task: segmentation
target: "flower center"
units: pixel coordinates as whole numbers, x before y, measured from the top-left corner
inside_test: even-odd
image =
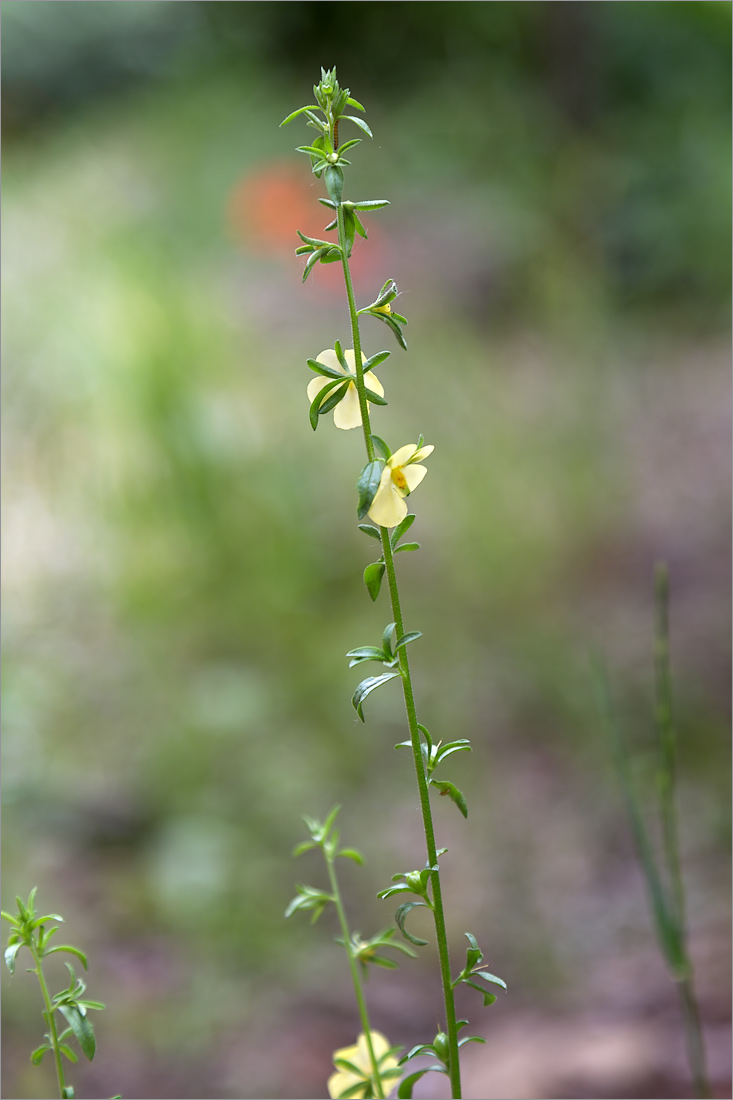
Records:
[[[393,469],[391,473],[392,480],[398,488],[403,490],[407,488],[407,482],[404,474],[402,468],[398,466]]]

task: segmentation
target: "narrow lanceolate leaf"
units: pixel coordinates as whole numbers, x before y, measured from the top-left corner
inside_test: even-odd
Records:
[[[347,141],[339,145],[339,149],[338,151],[341,156],[344,152],[360,143],[361,143],[362,139],[355,138]]]
[[[47,1042],[34,1050],[30,1056],[30,1060],[33,1065],[39,1065],[45,1053],[52,1050],[52,1048]]]
[[[326,248],[320,248],[311,253],[305,265],[302,280],[303,284],[307,280],[308,276],[315,265],[318,261],[324,255],[327,250]]]
[[[414,1086],[424,1075],[430,1071],[433,1067],[427,1067],[409,1075],[403,1079],[400,1083],[397,1094],[398,1100],[412,1100]]]
[[[17,953],[23,945],[22,941],[19,941],[7,947],[4,954],[5,962],[10,973],[14,974]]]
[[[284,126],[303,113],[320,109],[316,103],[315,105],[306,105],[296,110],[289,115],[280,123],[280,127]]]
[[[395,553],[406,552],[413,552],[421,548],[421,544],[417,542],[406,542],[395,548]]]
[[[380,533],[378,528],[369,524],[359,524],[358,529],[368,536],[380,542],[381,538]]]
[[[410,632],[402,636],[397,642],[394,647],[395,652],[406,645],[422,636],[421,632],[417,631]]]
[[[344,378],[343,372],[333,367],[322,364],[316,360],[309,358],[306,363],[312,371],[323,376],[343,382]]]
[[[349,105],[355,107],[360,110],[364,112],[366,110],[361,103],[354,98],[348,95],[346,102]]]
[[[323,402],[328,399],[328,394],[341,384],[339,380],[333,380],[326,384],[316,395],[311,403],[309,413],[309,417],[311,425],[314,431],[317,429],[319,416],[323,410],[322,407]],[[344,387],[344,393],[346,392]]]
[[[377,599],[385,571],[385,563],[381,561],[369,564],[364,571],[363,579],[373,603]]]
[[[367,123],[363,120],[355,116],[342,116],[352,121],[371,137],[373,138],[373,134],[370,128]]]
[[[351,202],[351,206],[356,210],[369,211],[378,209],[390,204],[388,200],[378,199],[380,200],[364,200]]]
[[[351,848],[344,848],[337,851],[337,856],[347,858],[355,862],[360,866],[364,864],[364,857],[358,850]]]
[[[411,943],[416,946],[423,946],[427,945],[427,941],[413,935],[406,930],[405,925],[406,916],[415,908],[420,907],[427,907],[424,902],[405,902],[396,909],[395,920],[403,936]]]
[[[371,437],[373,444],[377,451],[387,460],[391,457],[391,453],[390,449],[383,439],[373,433]]]
[[[364,465],[360,473],[357,483],[358,502],[357,506],[358,518],[363,519],[366,515],[371,505],[380,483],[384,463],[380,460],[376,459]]]
[[[382,351],[373,355],[367,359],[363,366],[364,373],[373,370],[388,358],[392,354],[388,351]],[[375,440],[376,436],[372,435],[372,439]],[[388,454],[387,457],[391,457]]]
[[[450,782],[431,779],[430,783],[437,788],[442,796],[448,796],[456,805],[466,819],[468,814],[466,798],[463,794],[455,785]]]
[[[413,523],[416,517],[415,514],[410,513],[395,527],[390,537],[390,541],[393,549],[394,549],[399,540],[406,532]]]
[[[373,660],[384,661],[388,656],[385,651],[374,646],[363,646],[347,652],[346,656],[351,658],[349,665],[351,667],[368,660]]]
[[[71,1004],[59,1005],[59,1010],[64,1016],[71,1027],[85,1057],[91,1062],[94,1057],[96,1044],[93,1026],[87,1016],[82,1014],[76,1006]]]
[[[356,710],[359,717],[364,723],[363,704],[365,699],[374,690],[400,674],[391,672],[374,677],[368,677],[359,684],[355,690],[352,699],[352,704]]]
[[[385,406],[388,404],[387,400],[382,396],[373,391],[367,387],[365,387],[365,395],[370,403]],[[380,469],[380,478],[381,476],[381,467]]]
[[[87,959],[84,953],[79,949],[70,945],[56,945],[48,949],[46,955],[58,952],[64,952],[69,953],[77,957],[81,961],[86,971],[88,967]]]

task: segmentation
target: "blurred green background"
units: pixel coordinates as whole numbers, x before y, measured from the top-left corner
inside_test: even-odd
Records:
[[[435,736],[472,738],[446,774],[467,792],[468,822],[445,799],[436,804],[455,957],[469,928],[511,992],[487,1013],[471,993],[458,1005],[489,1044],[465,1051],[466,1097],[682,1097],[690,1095],[676,995],[654,948],[639,873],[596,710],[589,656],[602,651],[653,813],[652,565],[663,557],[671,567],[674,682],[681,740],[680,814],[693,948],[717,1094],[730,1095],[729,425],[730,7],[727,3],[304,3],[4,2],[3,8],[4,908],[37,883],[41,908],[65,914],[68,938],[91,954],[90,993],[110,1006],[98,1019],[98,1059],[72,1072],[79,1097],[323,1097],[333,1049],[353,1042],[359,1027],[332,920],[281,919],[295,881],[323,882],[316,856],[290,861],[306,813],[321,815],[340,801],[343,838],[365,850],[367,869],[343,868],[352,924],[368,935],[391,922],[392,906],[374,898],[394,872],[422,865],[423,843],[410,765],[391,748],[405,736],[397,690],[370,698],[366,727],[355,721],[345,651],[377,641],[389,616],[385,596],[372,606],[360,579],[372,551],[354,523],[354,481],[363,460],[360,434],[308,427],[305,359],[349,335],[337,269],[320,266],[302,288],[295,229],[318,235],[326,221],[306,159],[293,151],[308,131],[278,122],[308,97],[323,64],[366,105],[375,140],[354,151],[349,196],[390,198],[354,251],[357,298],[365,305],[388,276],[398,280],[410,349],[402,353],[385,327],[364,321],[366,350],[393,350],[381,373],[390,402],[374,426],[395,447],[423,432],[436,449],[415,505],[421,553],[398,558],[407,627],[425,633],[412,650],[420,715]],[[441,1007],[431,947],[419,959],[369,981],[374,1024],[405,1047],[432,1036]],[[31,976],[4,977],[4,1096],[51,1096],[53,1067],[28,1064],[43,1029]],[[445,1096],[428,1077],[420,1096]]]

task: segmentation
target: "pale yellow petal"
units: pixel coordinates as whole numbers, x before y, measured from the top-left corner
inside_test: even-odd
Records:
[[[364,377],[365,386],[380,396],[384,396],[384,388],[374,373],[370,371],[365,374]]]
[[[410,464],[401,469],[407,483],[407,486],[410,492],[414,491],[423,479],[427,472],[427,468],[420,465]]]
[[[353,349],[349,349],[344,352],[344,357],[350,372],[355,375],[356,373],[356,363]],[[366,357],[362,351],[361,358],[362,356],[362,363],[366,362]]]
[[[343,369],[334,349],[327,349],[318,354],[315,360],[323,365],[337,370],[341,373],[346,373]],[[347,363],[348,361],[348,352],[347,354]]]
[[[361,426],[362,420],[357,390],[354,384],[350,384],[344,397],[334,409],[334,422],[337,428],[347,430]]]
[[[358,1078],[353,1074],[337,1072],[329,1077],[327,1083],[328,1094],[331,1100],[336,1100],[345,1091],[357,1082]],[[365,1097],[367,1090],[365,1085],[363,1089],[352,1095],[360,1100]]]
[[[388,527],[393,527],[400,523],[407,513],[407,507],[401,494],[391,479],[389,467],[384,468],[388,475],[388,479],[385,483],[383,473],[379,488],[376,493],[368,512],[369,517],[379,526]]]
[[[307,390],[308,401],[312,403],[316,396],[331,380],[323,376],[317,375],[308,383]]]
[[[390,1044],[384,1035],[378,1031],[372,1030],[370,1034],[374,1053],[377,1060],[390,1048]],[[357,1039],[360,1055],[359,1061],[354,1064],[364,1066],[371,1074],[371,1062],[369,1058],[368,1048],[365,1034],[361,1033]]]
[[[416,444],[409,444],[401,447],[394,452],[389,460],[389,465],[393,468],[399,466],[403,466],[408,463],[417,450]]]
[[[434,445],[427,445],[416,451],[411,460],[413,462],[418,462],[429,456],[434,450]]]

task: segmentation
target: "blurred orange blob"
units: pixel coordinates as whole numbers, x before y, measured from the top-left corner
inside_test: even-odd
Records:
[[[302,243],[297,236],[298,229],[312,237],[337,240],[335,230],[325,234],[324,228],[331,219],[331,211],[318,203],[318,196],[326,194],[318,180],[299,171],[289,163],[273,162],[261,166],[242,178],[233,188],[228,201],[228,221],[238,242],[248,251],[263,256],[291,257],[296,264],[305,265],[305,257],[295,258],[292,253]],[[372,225],[368,225],[369,239],[367,248],[357,236],[351,260],[352,274],[356,283],[370,282],[387,277],[382,274],[385,247],[382,236]],[[337,290],[343,286],[343,275],[340,263],[325,265],[317,264],[307,282],[324,288]]]

